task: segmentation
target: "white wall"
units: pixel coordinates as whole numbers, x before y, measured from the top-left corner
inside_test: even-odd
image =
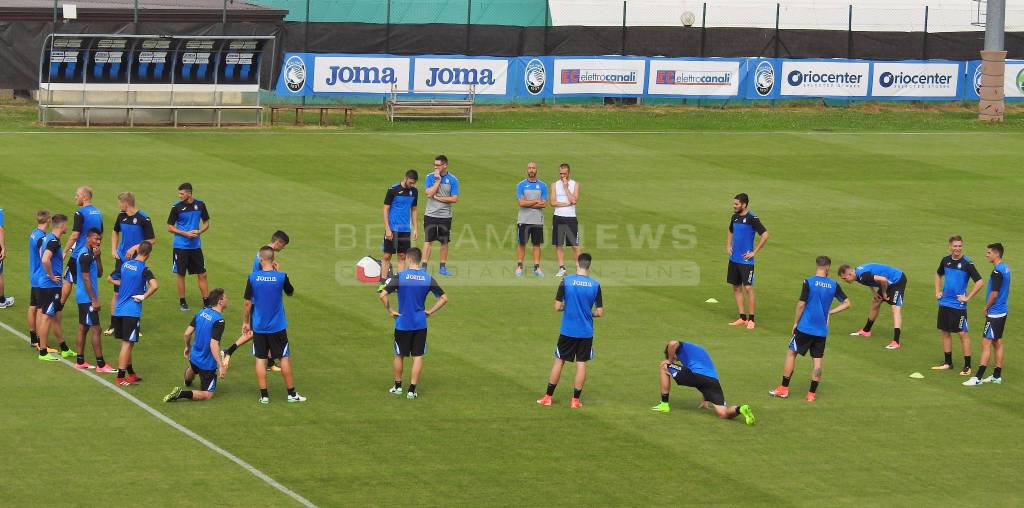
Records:
[[[849,5],[853,3],[853,29],[859,31],[924,31],[925,5],[929,6],[928,31],[933,32],[984,30],[971,24],[978,4],[971,0],[781,0],[780,29],[816,29],[847,30]],[[774,28],[777,1],[773,0],[707,0],[707,27],[745,27]],[[558,25],[618,26],[622,23],[623,0],[550,0],[552,23]],[[703,1],[687,0],[627,0],[627,26],[681,26],[680,15],[687,10],[695,14],[696,20],[695,26],[700,26]],[[1006,31],[1024,31],[1024,0],[1007,0]]]

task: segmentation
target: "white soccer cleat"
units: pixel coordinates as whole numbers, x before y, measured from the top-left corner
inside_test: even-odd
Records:
[[[261,396],[258,401],[261,404],[269,404],[270,402],[270,398]]]
[[[416,399],[418,396],[417,392],[416,392],[411,391],[407,393],[407,398],[410,399]]]
[[[403,389],[400,387],[396,387],[392,386],[394,387],[389,388],[388,392],[392,394],[399,395],[403,394]]]
[[[14,301],[15,301],[14,297],[7,297],[2,301],[0,301],[0,309],[11,307],[14,305]]]
[[[1002,378],[997,378],[991,375],[989,375],[989,376],[981,380],[981,383],[986,384],[992,383],[995,384],[1002,384]]]
[[[292,403],[304,402],[307,401],[307,398],[301,395],[296,392],[295,395],[288,395],[287,400],[287,402]]]
[[[977,386],[983,383],[976,377],[972,377],[966,381],[961,384],[964,386]]]
[[[556,273],[556,277],[564,277],[566,274],[566,269],[560,267],[558,271]]]

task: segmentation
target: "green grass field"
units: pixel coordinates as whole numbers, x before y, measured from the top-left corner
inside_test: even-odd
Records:
[[[1004,507],[1024,504],[1019,478],[1022,380],[1018,321],[1008,322],[1005,385],[965,388],[957,373],[928,370],[942,358],[930,279],[952,233],[964,235],[967,253],[987,278],[984,244],[1002,240],[1012,267],[1024,247],[1016,200],[1024,191],[1020,169],[1024,130],[1018,114],[1002,126],[978,126],[969,111],[658,111],[534,110],[484,114],[472,125],[413,121],[389,129],[375,116],[358,116],[355,130],[41,130],[27,124],[31,111],[0,110],[0,205],[5,211],[8,255],[4,278],[17,306],[0,311],[0,322],[25,333],[27,235],[39,207],[71,215],[76,185],[91,184],[108,227],[116,213],[116,192],[130,189],[155,222],[158,240],[151,265],[162,287],[144,309],[144,334],[134,364],[145,380],[128,392],[320,506],[405,505],[643,505],[948,506],[956,502]],[[90,505],[109,501],[146,506],[295,506],[295,501],[71,367],[38,362],[23,340],[0,328],[1,396],[3,505]],[[213,226],[203,240],[211,286],[225,286],[233,303],[227,312],[231,339],[240,327],[242,292],[253,253],[279,227],[293,242],[278,258],[297,292],[286,302],[297,386],[310,402],[286,405],[280,376],[271,377],[272,404],[259,406],[250,356],[240,353],[212,402],[163,404],[160,398],[181,380],[181,333],[191,317],[178,311],[165,218],[181,181],[191,181],[210,208]],[[445,153],[462,185],[450,266],[477,271],[441,281],[452,301],[430,323],[430,347],[417,401],[389,396],[392,325],[370,286],[351,281],[352,263],[379,250],[381,199],[409,166],[424,171],[437,153]],[[545,279],[514,279],[514,246],[504,234],[515,221],[514,189],[530,159],[539,162],[542,180],[555,180],[558,162],[569,161],[583,189],[579,210],[586,250],[593,253],[599,279],[604,268],[606,317],[599,319],[583,410],[569,410],[571,369],[564,376],[551,409],[533,403],[544,388],[560,320],[551,307],[556,285],[553,248],[544,246]],[[771,399],[766,392],[778,383],[800,285],[821,253],[839,263],[887,262],[906,269],[909,279],[902,351],[885,351],[891,315],[884,308],[873,339],[846,336],[863,324],[870,296],[867,288],[843,285],[855,308],[833,319],[818,402]],[[689,339],[710,349],[730,403],[750,403],[760,419],[754,428],[697,410],[698,392],[674,389],[672,414],[653,414],[661,349],[668,339]],[[747,192],[772,237],[758,261],[758,330],[726,327],[736,312],[725,277],[725,231],[736,192]],[[970,305],[975,365],[980,355],[981,298]],[[806,390],[810,359],[800,358],[793,384],[796,396]],[[70,307],[63,320],[69,337],[78,320]],[[187,287],[193,307],[199,298],[192,279]],[[685,275],[659,267],[696,267]],[[109,286],[100,293],[107,313]],[[1022,308],[1019,290],[1010,307]]]

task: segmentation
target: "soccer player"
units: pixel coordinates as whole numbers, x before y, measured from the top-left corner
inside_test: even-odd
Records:
[[[695,388],[702,394],[702,401],[698,408],[705,409],[711,404],[719,418],[732,419],[743,414],[746,425],[753,425],[756,420],[749,405],[727,406],[723,390],[719,381],[717,371],[708,352],[699,345],[687,342],[673,341],[667,343],[664,351],[665,359],[660,362],[659,372],[661,395],[661,402],[651,409],[663,413],[670,412],[669,398],[671,381],[675,380],[676,384]]]
[[[932,370],[947,370],[953,368],[952,355],[952,333],[957,333],[960,338],[964,360],[964,366],[959,375],[966,376],[971,375],[971,352],[966,303],[980,291],[983,285],[983,280],[972,261],[963,254],[963,241],[961,236],[955,235],[949,238],[949,247],[951,254],[941,260],[934,279],[935,287],[935,295],[939,305],[937,326],[941,333],[944,356],[943,363],[932,367]],[[968,294],[967,289],[968,278],[975,283]]]
[[[114,260],[114,267],[108,278],[116,281],[120,276],[120,268],[123,263],[131,259],[136,255],[141,243],[148,243],[152,246],[156,243],[155,235],[150,217],[144,212],[137,208],[134,194],[130,192],[123,192],[118,195],[120,212],[115,221],[111,238],[111,253]],[[111,303],[111,322],[104,335],[113,335],[115,331],[113,313],[117,306],[118,296],[116,283]]]
[[[581,253],[579,242],[578,222],[576,214],[576,205],[579,199],[580,189],[578,182],[570,178],[570,166],[566,162],[559,165],[559,179],[550,185],[553,190],[550,194],[550,203],[554,210],[553,215],[552,241],[556,251],[556,256],[559,267],[556,277],[563,277],[566,273],[564,246],[572,247],[575,261]]]
[[[158,290],[158,283],[152,272],[146,264],[154,246],[148,242],[142,242],[137,246],[131,258],[121,264],[121,271],[119,279],[114,279],[119,286],[116,303],[113,313],[114,336],[122,341],[118,362],[118,367],[116,385],[127,386],[138,383],[141,379],[134,370],[132,360],[133,350],[140,337],[139,332],[143,302]]]
[[[256,376],[260,393],[259,403],[264,404],[270,403],[266,374],[268,358],[280,359],[282,373],[287,390],[287,399],[288,403],[305,402],[307,398],[297,393],[294,386],[287,331],[287,320],[283,303],[283,294],[291,296],[294,290],[286,273],[274,269],[274,251],[269,245],[260,249],[260,270],[249,274],[244,296],[242,335],[252,334]]]
[[[871,330],[878,316],[882,302],[888,303],[892,308],[894,330],[891,342],[885,348],[891,350],[901,349],[902,312],[903,300],[907,285],[907,276],[902,270],[891,266],[878,263],[868,263],[855,268],[847,264],[840,266],[838,274],[840,278],[848,283],[858,282],[863,285],[875,289],[867,321],[863,328],[849,335],[854,336],[872,337]]]
[[[163,400],[169,402],[185,399],[199,401],[211,399],[214,394],[218,377],[222,380],[226,375],[226,369],[221,359],[219,344],[225,328],[223,313],[228,304],[228,300],[222,288],[215,288],[208,295],[210,307],[201,309],[194,317],[184,333],[184,357],[190,361],[185,373],[185,386],[190,387],[196,375],[200,378],[200,387],[196,390],[184,390],[180,387],[175,387]]]
[[[1002,384],[1003,347],[1002,340],[1008,309],[1008,303],[1011,274],[1010,269],[1003,260],[1004,248],[1000,242],[987,245],[986,259],[995,266],[990,276],[984,312],[986,317],[982,346],[982,355],[976,375],[962,384],[966,386],[974,386],[985,383]],[[993,346],[995,350],[995,365],[992,375],[984,377]]]
[[[739,318],[729,324],[732,326],[745,326],[749,329],[755,329],[755,309],[756,301],[754,287],[754,258],[767,242],[769,234],[759,217],[748,209],[749,197],[745,192],[735,195],[733,203],[734,213],[731,218],[727,234],[726,249],[729,259],[727,281],[733,288],[734,297],[738,308]],[[755,235],[760,235],[758,243],[754,245]],[[748,305],[744,305],[744,295],[745,293]]]
[[[116,373],[116,369],[106,363],[102,351],[99,311],[101,306],[98,294],[98,281],[103,272],[102,264],[99,255],[103,234],[95,228],[87,231],[86,236],[80,239],[76,262],[79,276],[75,291],[75,300],[78,306],[79,322],[76,347],[77,353],[75,367],[79,369],[90,369],[95,368],[98,373]],[[85,361],[85,341],[87,336],[91,336],[92,347],[96,361],[95,367]]]
[[[423,364],[423,356],[427,351],[427,318],[433,315],[447,303],[448,297],[428,272],[420,267],[421,255],[420,249],[412,248],[407,251],[408,268],[389,279],[384,289],[379,293],[379,297],[386,310],[395,321],[393,370],[394,374],[394,385],[389,389],[389,393],[402,395],[402,379],[405,357],[412,356],[412,369],[407,398],[414,399],[418,397],[417,387]],[[437,301],[429,310],[425,310],[425,302],[428,293],[433,293]],[[398,311],[392,310],[388,294],[397,292]]]
[[[523,277],[523,264],[525,257],[526,245],[529,240],[533,247],[534,275],[541,278],[544,274],[540,267],[541,247],[543,242],[544,210],[548,201],[548,186],[537,178],[538,168],[536,162],[529,162],[527,166],[527,178],[518,183],[516,187],[516,194],[519,207],[517,225],[517,266],[515,272],[516,277]]]
[[[817,256],[815,275],[804,280],[800,297],[797,303],[793,329],[793,336],[789,344],[781,384],[768,393],[773,396],[784,398],[789,397],[789,383],[794,372],[796,356],[810,353],[813,361],[813,368],[809,390],[806,396],[807,402],[814,402],[822,374],[822,365],[830,316],[851,308],[851,303],[842,290],[837,281],[828,277],[832,260],[826,256]],[[841,303],[835,307],[830,309],[833,298]]]
[[[283,231],[279,230],[272,234],[270,243],[265,246],[271,248],[275,253],[280,252],[287,246],[290,240],[288,235]],[[230,364],[231,356],[236,350],[247,342],[252,339],[252,334],[247,335],[243,334],[228,348],[222,351],[225,370]],[[260,253],[257,251],[251,273],[261,270],[260,259]],[[274,364],[274,359],[268,359],[268,369],[277,372],[282,369]],[[273,270],[280,270],[278,263],[275,261],[273,264]]]
[[[208,283],[200,236],[210,228],[210,217],[204,202],[193,197],[193,186],[186,181],[177,188],[179,201],[172,206],[167,221],[167,230],[174,235],[172,272],[177,275],[177,287],[181,312],[187,312],[189,308],[185,296],[185,278],[188,273],[196,276],[204,307],[208,306]]]
[[[38,350],[39,354],[38,359],[45,361],[57,361],[61,359],[53,352],[48,350],[48,337],[50,329],[59,326],[62,307],[61,298],[63,258],[60,238],[67,230],[67,216],[58,213],[51,218],[51,232],[40,241],[40,248],[39,252],[41,276],[36,280],[39,285],[37,296],[38,310],[36,324],[38,331],[39,343]],[[69,348],[61,336],[58,340],[60,356],[67,358],[74,358],[77,353]]]
[[[555,352],[555,358],[549,377],[546,394],[536,402],[544,406],[551,406],[552,398],[565,362],[575,362],[577,366],[574,383],[574,389],[570,408],[581,408],[580,396],[586,379],[586,365],[594,356],[593,347],[594,327],[593,318],[604,316],[603,301],[600,283],[588,275],[593,260],[589,253],[583,253],[578,257],[576,274],[562,279],[557,290],[554,307],[557,312],[563,312],[559,337]]]
[[[72,286],[77,283],[77,258],[81,254],[82,248],[86,242],[86,235],[89,231],[94,229],[102,234],[103,230],[102,214],[99,209],[92,204],[93,193],[90,187],[84,186],[77,189],[75,195],[75,200],[79,208],[75,213],[73,219],[72,231],[69,237],[66,249],[62,256],[66,257],[70,254],[67,265],[61,296],[62,305],[64,305],[69,297],[72,290]]]
[[[3,263],[6,256],[6,248],[4,226],[4,217],[3,208],[0,208],[0,310],[14,305],[14,298],[5,296],[4,292]]]
[[[49,210],[38,210],[37,215],[37,227],[29,234],[28,257],[28,267],[30,286],[30,301],[27,316],[27,322],[30,338],[30,344],[33,349],[38,349],[39,340],[36,330],[36,320],[39,306],[38,297],[39,280],[42,276],[40,258],[40,252],[42,248],[42,239],[47,235],[46,231],[51,218]]]
[[[434,160],[433,172],[427,175],[425,179],[425,194],[428,198],[424,218],[423,266],[426,270],[432,247],[432,242],[436,241],[440,242],[440,265],[438,273],[445,276],[452,276],[446,266],[448,256],[452,225],[452,204],[457,202],[459,198],[459,180],[447,170],[448,162],[446,155],[438,155]]]
[[[385,236],[382,247],[382,258],[381,285],[378,289],[382,289],[385,281],[392,274],[391,263],[392,255],[398,254],[398,272],[403,269],[407,250],[411,247],[411,241],[418,239],[416,216],[418,200],[418,192],[415,186],[418,179],[418,171],[411,169],[406,172],[402,181],[391,186],[386,193],[382,213],[385,230]]]

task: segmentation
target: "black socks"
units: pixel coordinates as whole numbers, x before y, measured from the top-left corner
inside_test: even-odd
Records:
[[[669,401],[669,394],[667,393],[662,393],[661,396],[661,401],[664,403],[668,403]]]
[[[977,372],[975,376],[976,378],[981,379],[983,378],[987,367],[986,365],[979,365]]]
[[[993,373],[993,377],[999,379],[1001,379],[1001,367],[996,367],[994,368]]]
[[[971,357],[970,355],[966,355],[965,357],[964,355],[964,369],[967,369],[971,367]]]
[[[740,312],[739,317],[740,319],[745,321],[749,318],[747,318],[747,314],[741,313]]]
[[[944,364],[951,366],[952,366],[952,352],[945,352],[944,355]]]
[[[873,326],[874,322],[874,320],[868,319],[865,324],[863,328],[864,332],[870,332]]]
[[[402,386],[402,381],[400,380],[396,380],[394,383],[394,388],[396,389],[400,389]]]
[[[548,396],[552,396],[555,390],[557,385],[555,384],[550,384],[550,382],[547,386],[546,395]]]
[[[898,344],[900,343],[901,333],[901,329],[899,328],[894,328],[894,336],[893,340]]]
[[[782,381],[782,386],[784,387],[788,387],[790,383],[791,378],[786,376],[783,376]]]
[[[264,397],[269,398],[269,394],[268,389],[262,388],[260,390],[261,397]]]
[[[820,381],[816,381],[812,380],[810,384],[810,388],[808,392],[815,393],[818,387]]]
[[[576,389],[574,388],[573,394],[573,398],[575,399],[579,399],[581,395],[582,389]]]
[[[225,351],[225,355],[229,356],[234,354],[238,347],[237,344],[232,343],[232,345],[228,347]]]

